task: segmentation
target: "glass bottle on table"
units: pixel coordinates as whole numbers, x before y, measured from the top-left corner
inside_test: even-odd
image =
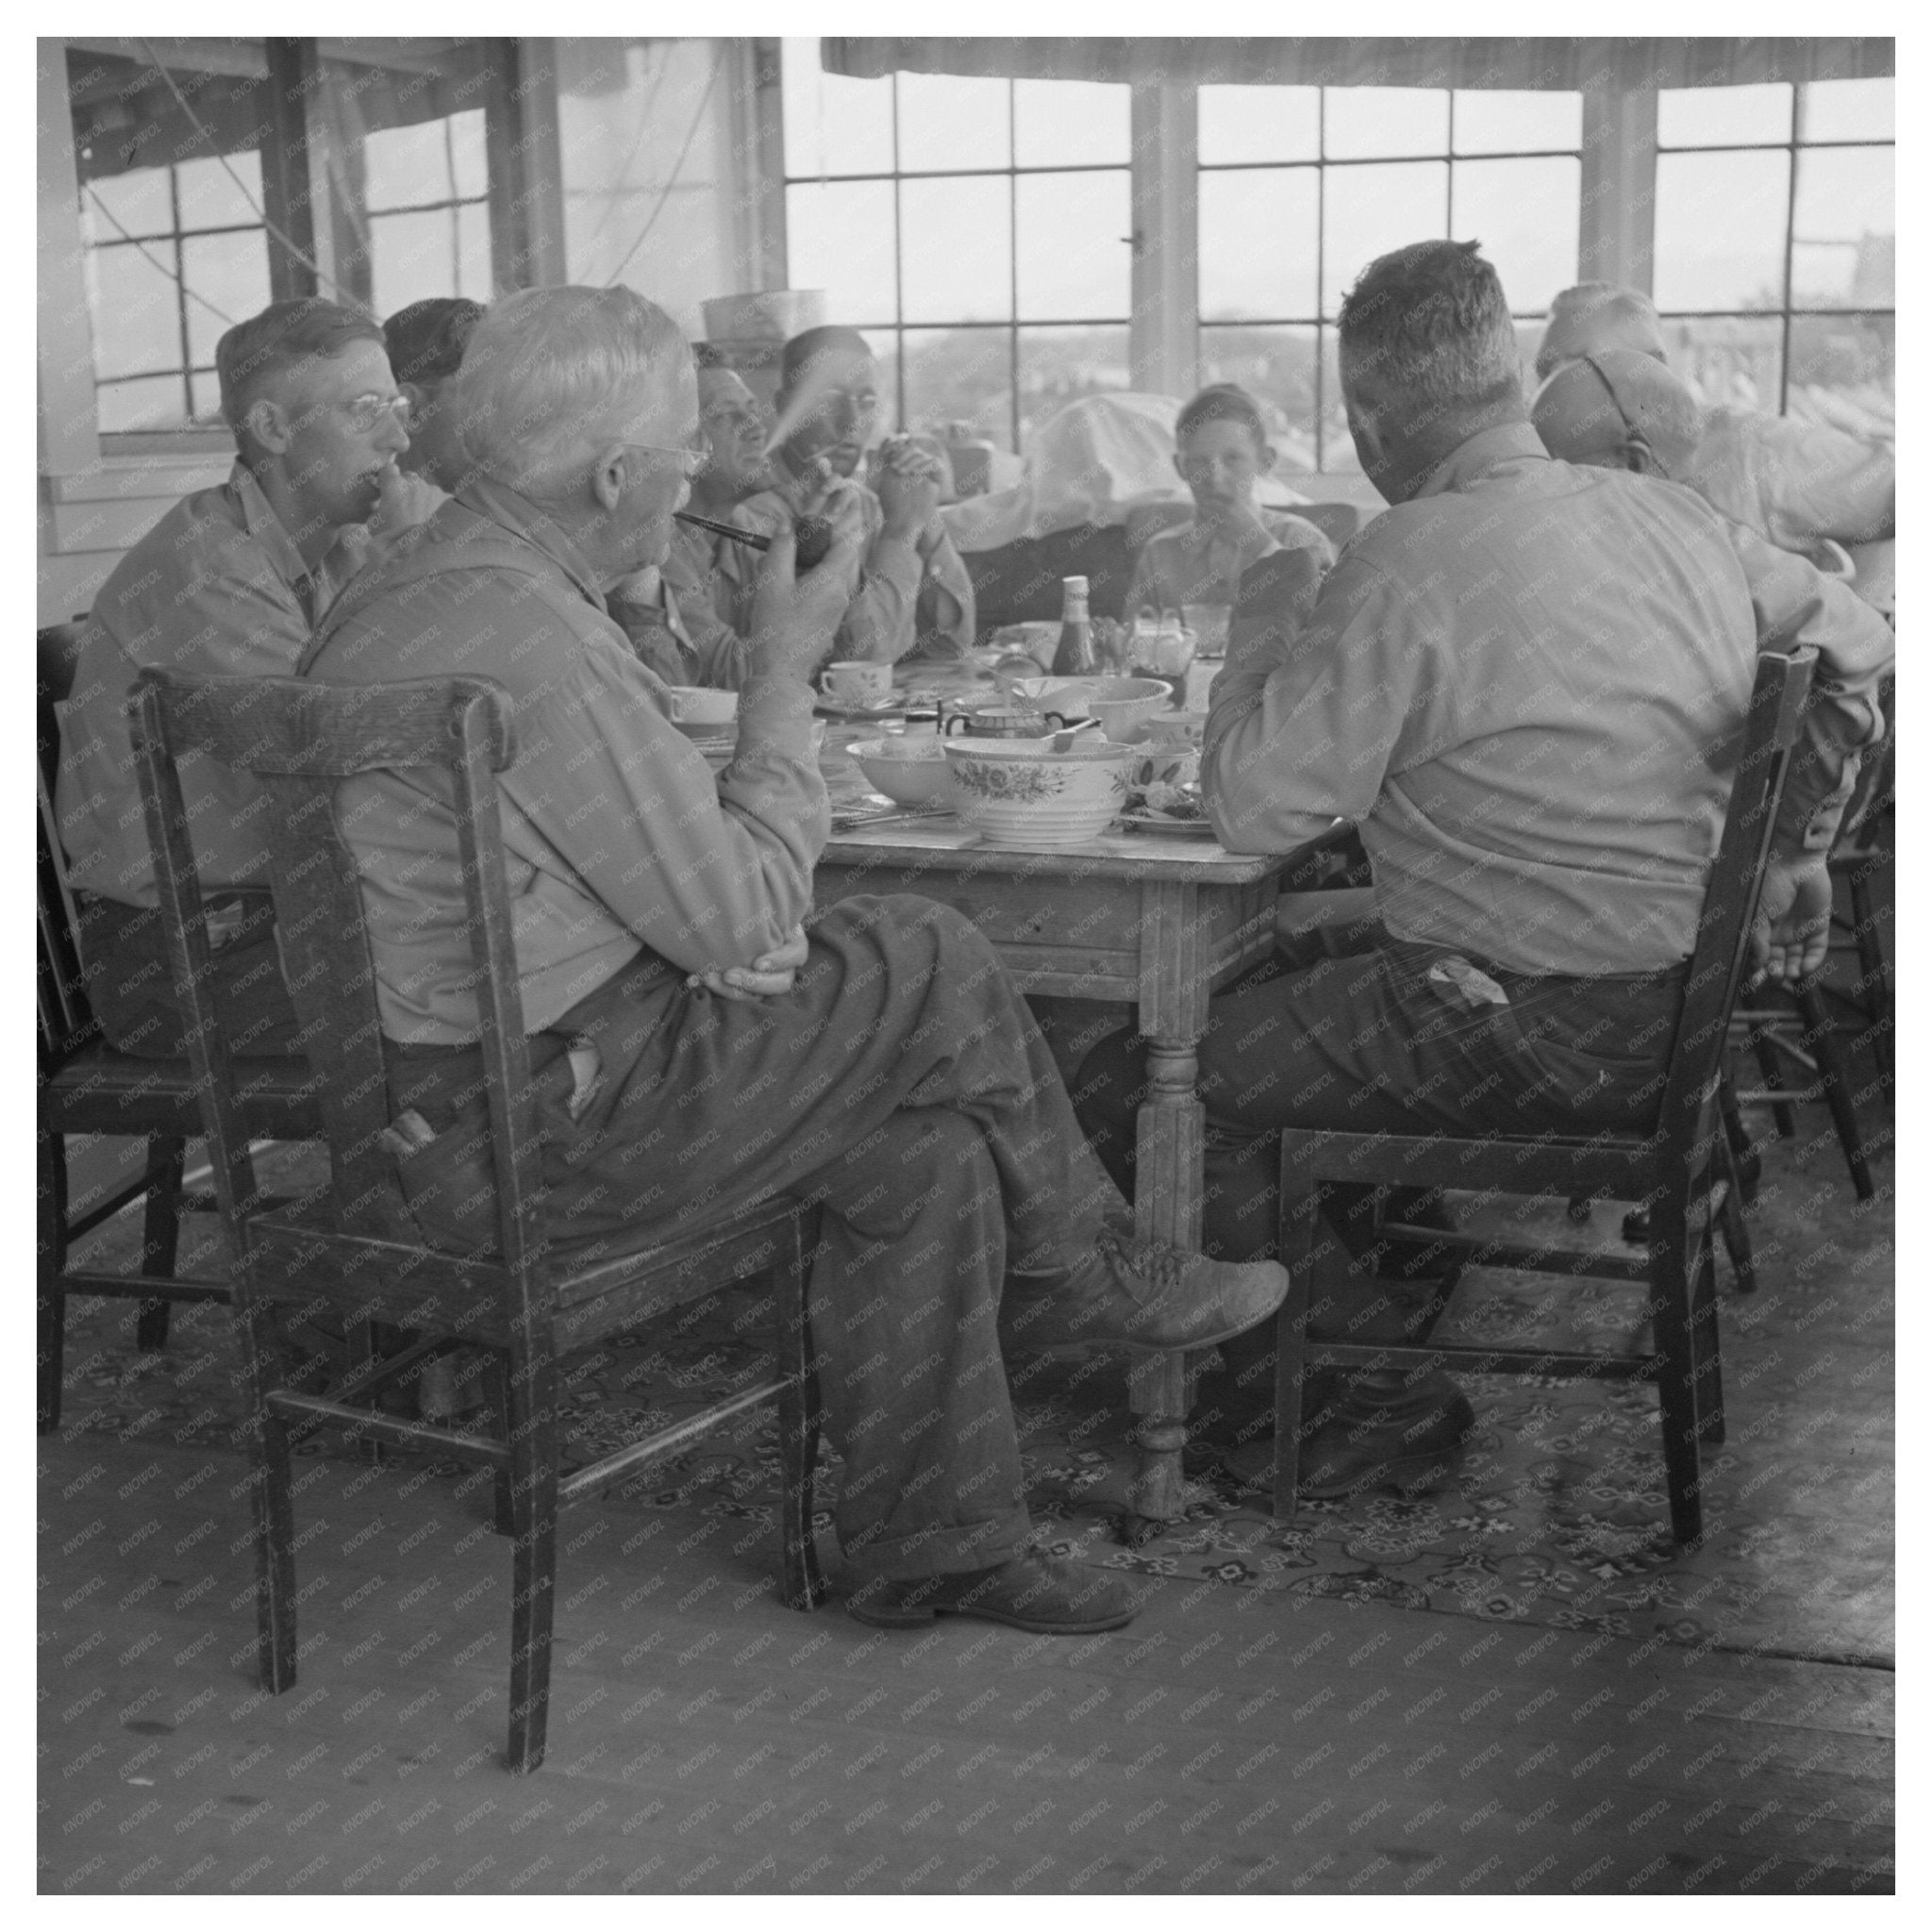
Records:
[[[1060,637],[1052,664],[1052,676],[1092,676],[1098,670],[1088,607],[1089,584],[1085,575],[1071,575],[1062,579],[1062,612]]]

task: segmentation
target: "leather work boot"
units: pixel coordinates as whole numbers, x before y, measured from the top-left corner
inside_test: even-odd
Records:
[[[1434,1370],[1407,1390],[1392,1386],[1400,1377],[1358,1377],[1307,1439],[1300,1460],[1296,1493],[1315,1500],[1346,1497],[1371,1488],[1388,1486],[1406,1492],[1425,1489],[1451,1472],[1476,1425],[1472,1406],[1457,1385],[1444,1373]]]
[[[1061,1558],[1029,1551],[991,1568],[910,1580],[874,1580],[860,1587],[847,1602],[848,1613],[862,1623],[881,1627],[913,1627],[943,1615],[975,1618],[1041,1634],[1087,1635],[1124,1627],[1136,1614],[1139,1605],[1124,1582]]]
[[[1158,1241],[1141,1241],[1116,1229],[1103,1228],[1090,1253],[1063,1274],[1010,1275],[1000,1316],[1001,1338],[1035,1350],[1109,1344],[1152,1351],[1206,1347],[1239,1335],[1277,1311],[1287,1293],[1288,1274],[1277,1261],[1222,1263]]]

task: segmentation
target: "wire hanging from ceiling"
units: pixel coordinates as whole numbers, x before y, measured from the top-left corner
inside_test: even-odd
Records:
[[[668,202],[705,115],[709,100],[724,64],[724,50],[721,48],[689,129],[663,189],[638,236],[617,267],[607,279],[606,286],[614,286],[647,237]]]

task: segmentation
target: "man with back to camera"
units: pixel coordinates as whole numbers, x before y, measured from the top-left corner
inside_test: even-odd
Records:
[[[865,538],[860,575],[830,653],[838,658],[893,663],[906,658],[958,658],[974,643],[975,618],[971,578],[938,513],[941,485],[936,459],[908,441],[881,450],[870,485],[858,475],[879,417],[878,367],[863,336],[852,328],[830,325],[806,331],[784,344],[775,409],[783,439],[774,452],[770,485],[740,503],[732,520],[767,535],[850,491],[857,497]],[[755,590],[756,556],[727,541],[717,555],[736,628],[744,629]]]
[[[1672,418],[1673,453],[1662,473],[1700,493],[1722,512],[1781,548],[1809,555],[1824,539],[1850,545],[1893,538],[1895,530],[1895,458],[1891,449],[1832,426],[1726,405],[1700,408],[1683,385],[1661,382],[1635,369],[1635,358],[1667,364],[1661,323],[1650,299],[1635,288],[1587,282],[1557,295],[1534,366],[1549,400],[1538,397],[1538,426],[1557,435],[1552,452],[1570,460],[1590,460],[1569,451],[1594,445],[1574,419],[1591,414],[1601,397],[1589,379],[1589,358],[1623,351],[1628,401]],[[1682,446],[1681,420],[1686,400],[1696,413],[1695,436],[1688,450]]]
[[[1135,1608],[1120,1583],[1033,1551],[996,1319],[1036,1345],[1194,1346],[1250,1326],[1280,1304],[1286,1277],[1274,1262],[1224,1265],[1132,1238],[1131,1214],[1087,1148],[1045,1044],[988,941],[961,915],[915,897],[847,900],[805,922],[830,813],[810,741],[810,675],[845,610],[845,573],[863,540],[856,516],[843,520],[824,570],[794,578],[791,529],[780,525],[759,583],[735,758],[715,779],[604,608],[603,588],[663,558],[695,457],[696,388],[684,341],[664,312],[629,290],[557,288],[502,298],[473,337],[453,396],[475,473],[457,497],[341,600],[304,659],[302,674],[342,684],[484,675],[511,693],[518,758],[498,779],[519,977],[538,1095],[547,1212],[557,1232],[583,1241],[678,1226],[787,1191],[824,1205],[809,1296],[828,1429],[844,1461],[838,1534],[861,1580],[853,1613],[889,1626],[964,1614],[1058,1634],[1118,1627]],[[494,1236],[477,1022],[456,828],[440,778],[380,772],[344,786],[341,817],[361,871],[395,1116],[421,1120],[401,1180],[425,1236],[471,1252]]]
[[[1288,852],[1343,818],[1356,823],[1373,865],[1380,931],[1357,957],[1277,962],[1215,1001],[1199,1055],[1211,1139],[1206,1245],[1222,1257],[1273,1253],[1278,1219],[1270,1134],[1291,1124],[1408,1133],[1646,1131],[1653,1124],[1760,650],[1814,644],[1820,666],[1777,828],[1763,899],[1769,969],[1789,981],[1822,961],[1830,914],[1824,856],[1861,750],[1880,735],[1875,691],[1892,658],[1890,632],[1849,591],[1671,484],[1552,461],[1529,423],[1507,301],[1478,244],[1433,241],[1393,251],[1362,272],[1339,317],[1341,375],[1352,435],[1365,473],[1391,506],[1349,545],[1301,625],[1239,611],[1206,730],[1203,784],[1217,836],[1230,851]],[[1474,1425],[1471,1407],[1447,1375],[1385,1372],[1309,1390],[1304,1493],[1335,1497],[1384,1480],[1417,1487],[1443,1468]],[[1076,1084],[1082,1120],[1120,1185],[1132,1185],[1135,1110],[1146,1080],[1141,1042],[1122,1034],[1091,1055]],[[1268,1433],[1273,1338],[1260,1332],[1222,1352],[1230,1369],[1210,1405],[1245,1443]],[[1391,1283],[1310,1317],[1316,1336],[1398,1341],[1409,1317]],[[1371,1191],[1354,1190],[1329,1211],[1360,1212]]]
[[[140,669],[150,665],[192,675],[290,675],[316,624],[345,583],[391,533],[426,515],[426,504],[396,467],[408,443],[381,330],[374,321],[329,302],[310,299],[279,303],[225,332],[215,349],[223,415],[237,440],[237,459],[225,483],[184,497],[125,555],[96,597],[82,637],[72,695],[61,708],[63,754],[56,801],[92,1008],[113,1046],[147,1057],[176,1057],[186,1052],[135,774],[125,696]],[[238,998],[241,1053],[279,1054],[293,1050],[294,1014],[282,980],[266,896],[250,894],[215,953],[216,968]],[[251,807],[258,791],[252,778],[183,770],[203,881],[213,886],[266,885],[267,849]]]

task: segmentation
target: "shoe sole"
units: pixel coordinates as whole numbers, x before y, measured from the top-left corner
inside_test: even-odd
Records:
[[[1067,1636],[1097,1634],[1124,1627],[1136,1615],[1134,1611],[1074,1622],[1026,1617],[1024,1613],[964,1606],[940,1605],[886,1608],[868,1607],[847,1601],[847,1613],[856,1620],[877,1628],[911,1628],[934,1622],[941,1616],[954,1616],[994,1623],[1030,1633]]]

